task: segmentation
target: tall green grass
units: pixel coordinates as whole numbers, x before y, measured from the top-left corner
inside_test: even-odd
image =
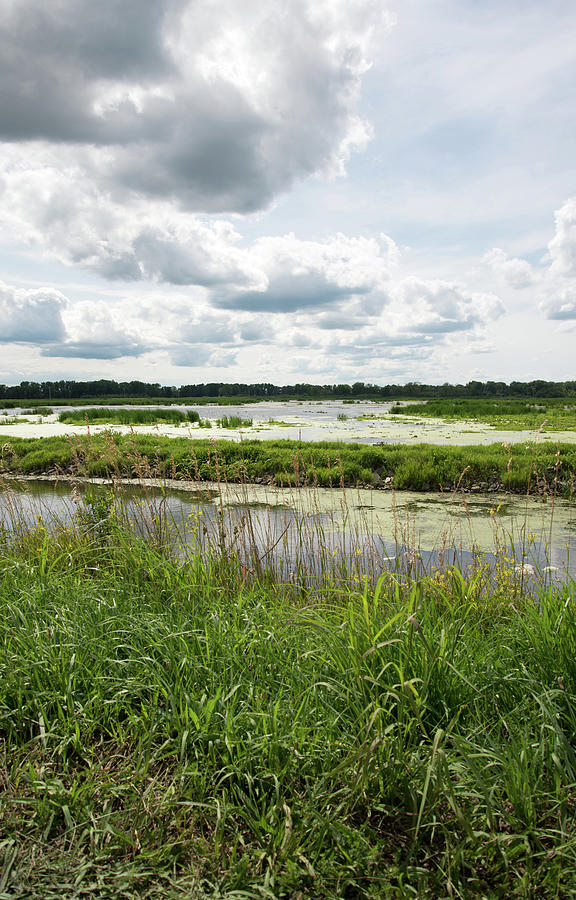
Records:
[[[453,569],[408,580],[392,569],[373,582],[356,577],[305,584],[246,568],[229,546],[213,542],[184,556],[155,530],[156,540],[138,538],[106,496],[90,499],[71,528],[48,532],[42,524],[4,534],[0,568],[0,755],[3,790],[0,796],[0,895],[44,898],[205,897],[341,898],[422,897],[572,897],[576,889],[576,624],[572,585],[542,589],[537,599]]]

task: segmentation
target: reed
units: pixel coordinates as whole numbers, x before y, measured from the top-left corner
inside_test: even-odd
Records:
[[[60,413],[58,420],[66,424],[109,424],[132,425],[167,424],[177,425],[187,423],[201,423],[200,414],[195,409],[184,412],[180,410],[162,408],[148,409],[115,409],[96,407],[85,409],[68,411]]]
[[[243,418],[239,416],[235,416],[224,416],[218,419],[217,423],[221,428],[230,429],[235,429],[252,426],[253,422],[253,418]]]

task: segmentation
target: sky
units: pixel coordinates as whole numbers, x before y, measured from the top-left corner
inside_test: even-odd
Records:
[[[0,0],[0,382],[112,378],[175,385],[204,382],[369,383],[565,380],[576,379],[576,4],[569,0],[331,0],[87,0]]]

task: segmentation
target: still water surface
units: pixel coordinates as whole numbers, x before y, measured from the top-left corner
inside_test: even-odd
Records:
[[[262,485],[222,485],[166,482],[162,485],[123,482],[112,489],[100,483],[78,484],[40,480],[5,482],[0,493],[0,524],[8,531],[40,521],[49,529],[59,522],[69,524],[79,515],[91,517],[95,528],[106,504],[90,506],[90,497],[111,497],[139,532],[155,537],[161,532],[182,548],[221,545],[262,566],[270,565],[287,576],[296,570],[319,571],[329,563],[372,573],[404,563],[429,569],[454,563],[466,568],[480,552],[493,562],[497,555],[514,554],[513,564],[524,567],[525,573],[532,578],[531,566],[552,581],[576,574],[576,509],[573,502],[511,495],[474,495],[305,488],[274,488]]]

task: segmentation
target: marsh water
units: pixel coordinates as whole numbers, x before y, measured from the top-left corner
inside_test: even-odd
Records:
[[[255,438],[263,440],[287,438],[293,440],[318,441],[330,440],[370,444],[385,443],[421,443],[470,445],[550,440],[572,442],[576,441],[576,431],[547,433],[544,428],[530,431],[503,431],[479,422],[446,422],[440,419],[426,419],[410,416],[410,407],[415,401],[402,401],[402,415],[389,415],[394,402],[357,401],[349,402],[333,400],[311,401],[289,401],[272,400],[233,406],[209,405],[192,407],[174,405],[164,408],[185,411],[196,408],[202,419],[210,421],[210,428],[200,429],[198,425],[89,425],[91,433],[109,430],[120,433],[157,433],[172,436],[214,437],[236,440]],[[52,415],[28,415],[28,410],[0,410],[1,436],[36,437],[86,433],[86,424],[69,425],[58,422],[58,414],[70,407],[54,406]],[[237,428],[223,428],[218,423],[224,416],[252,420],[252,425]],[[140,405],[116,407],[110,403],[109,409],[143,409]],[[163,408],[160,401],[154,408]]]
[[[51,530],[58,523],[82,522],[82,526],[98,531],[113,505],[135,530],[153,540],[167,539],[184,554],[187,549],[213,547],[236,553],[258,568],[273,567],[276,572],[289,578],[296,572],[320,573],[328,568],[378,574],[382,569],[412,568],[427,571],[455,563],[464,569],[480,557],[491,563],[505,556],[521,575],[531,578],[539,574],[553,581],[576,576],[576,509],[572,501],[512,495],[450,494],[307,488],[277,488],[261,485],[227,485],[163,482],[81,483],[31,479],[5,482],[0,493],[0,523],[6,533],[22,527],[41,525]]]

